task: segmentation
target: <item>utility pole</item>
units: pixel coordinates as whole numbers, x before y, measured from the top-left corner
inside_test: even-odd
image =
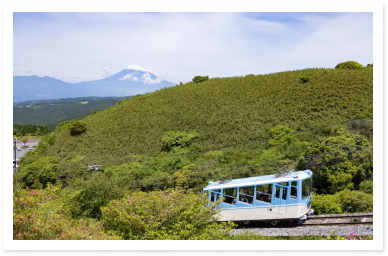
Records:
[[[13,165],[14,172],[16,170],[16,166],[17,162],[16,157],[16,148],[17,150],[16,144],[17,138],[14,138],[14,167]]]

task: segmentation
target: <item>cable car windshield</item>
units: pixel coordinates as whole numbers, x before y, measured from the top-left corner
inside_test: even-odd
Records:
[[[306,197],[310,196],[311,192],[312,192],[311,179],[312,178],[309,178],[302,181],[302,199],[306,198]]]

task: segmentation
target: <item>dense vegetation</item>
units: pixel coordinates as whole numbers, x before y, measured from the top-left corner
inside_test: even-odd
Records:
[[[13,123],[21,125],[33,124],[38,125],[46,125],[51,129],[55,129],[56,125],[67,120],[75,119],[79,120],[92,113],[106,108],[112,106],[125,97],[104,97],[100,98],[96,97],[81,97],[79,98],[70,98],[54,100],[28,101],[14,103],[13,112]]]
[[[13,135],[17,137],[29,135],[40,136],[42,136],[51,132],[51,131],[47,126],[39,125],[34,125],[30,124],[24,125],[14,124],[13,127]]]
[[[338,69],[355,69],[360,68],[363,66],[359,63],[354,61],[346,61],[348,62],[343,62],[338,64],[335,68]]]
[[[224,232],[231,226],[222,227],[211,221],[203,223],[197,207],[201,199],[197,193],[211,180],[238,178],[268,174],[292,168],[298,170],[311,169],[314,174],[313,183],[314,193],[313,206],[319,213],[372,212],[373,146],[373,67],[355,69],[312,69],[282,72],[266,75],[226,78],[214,78],[198,83],[192,82],[123,100],[113,106],[86,117],[81,121],[70,121],[59,124],[54,133],[46,135],[36,150],[29,152],[21,160],[21,166],[15,173],[15,187],[23,189],[27,187],[44,191],[50,189],[50,183],[63,187],[60,191],[61,204],[57,204],[65,219],[84,221],[91,219],[104,223],[104,229],[95,232],[125,239],[222,239],[229,236]],[[205,214],[210,221],[214,209]],[[178,198],[182,205],[172,203]],[[186,201],[197,202],[190,206]],[[210,227],[216,233],[209,233]],[[194,221],[192,215],[199,216]],[[169,200],[166,195],[173,195]]]

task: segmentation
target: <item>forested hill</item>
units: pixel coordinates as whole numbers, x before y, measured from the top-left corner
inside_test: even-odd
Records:
[[[54,100],[43,100],[31,101],[17,102],[13,104],[13,123],[20,125],[34,124],[35,125],[46,125],[51,129],[55,129],[56,125],[66,120],[76,119],[80,119],[90,114],[95,110],[98,111],[115,104],[126,97],[80,97],[78,98],[66,98]]]
[[[175,131],[194,132],[198,133],[198,137],[189,150],[207,150],[233,144],[268,138],[269,130],[277,125],[285,125],[297,131],[305,129],[348,120],[372,106],[373,88],[373,68],[362,68],[354,70],[326,69],[311,69],[282,72],[264,75],[224,78],[214,78],[201,83],[189,83],[120,101],[116,105],[98,112],[83,119],[86,125],[86,131],[78,136],[72,136],[68,129],[57,130],[53,144],[45,154],[60,156],[63,162],[81,155],[84,162],[107,165],[118,165],[128,162],[133,154],[156,155],[162,151],[162,137],[165,132]]]

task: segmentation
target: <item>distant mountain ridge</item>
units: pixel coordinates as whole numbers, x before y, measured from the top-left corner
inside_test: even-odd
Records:
[[[115,74],[99,80],[88,81],[76,83],[70,83],[62,81],[58,79],[46,76],[42,77],[36,76],[13,76],[13,98],[14,102],[32,100],[58,99],[63,98],[90,97],[118,97],[132,95],[142,94],[150,92],[175,85],[174,83],[161,79],[152,73],[136,65],[132,65],[127,68]]]

